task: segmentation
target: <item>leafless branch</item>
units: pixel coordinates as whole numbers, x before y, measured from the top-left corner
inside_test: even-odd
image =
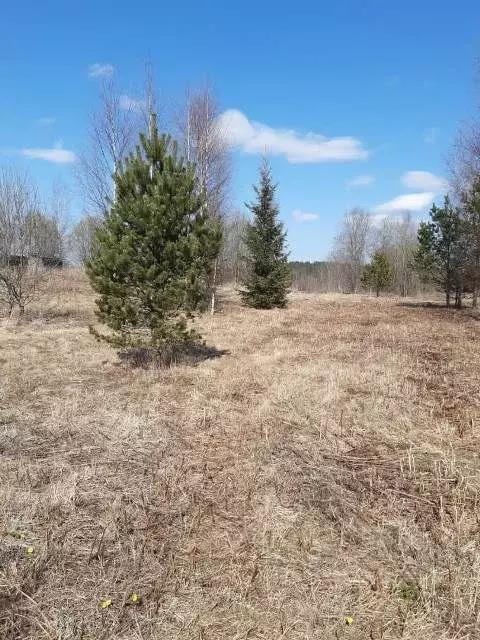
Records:
[[[113,175],[118,168],[121,162],[134,147],[140,125],[140,114],[130,105],[123,103],[112,80],[108,78],[101,87],[98,109],[91,115],[86,149],[80,154],[77,170],[77,178],[86,207],[95,214],[104,215],[108,212],[113,196]]]
[[[1,169],[0,174],[0,301],[8,306],[9,314],[17,306],[22,315],[25,307],[34,298],[45,270],[43,262],[47,251],[52,251],[58,229],[51,218],[40,212],[37,192],[27,175],[17,172],[12,169]]]
[[[225,212],[229,195],[231,172],[231,160],[226,138],[219,122],[220,110],[211,87],[207,84],[201,89],[187,93],[184,107],[177,116],[177,125],[182,152],[187,160],[195,165],[199,185],[206,195],[207,206],[209,215],[221,219]]]
[[[350,292],[356,292],[360,286],[362,270],[365,263],[369,247],[371,228],[370,216],[364,211],[358,208],[347,211],[343,219],[341,229],[339,234],[335,241],[334,258],[336,262],[342,265],[342,269],[345,289]]]

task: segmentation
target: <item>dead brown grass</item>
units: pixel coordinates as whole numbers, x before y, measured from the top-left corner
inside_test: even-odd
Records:
[[[88,334],[87,324],[93,320],[91,293],[80,274],[57,275],[43,299],[20,326],[5,320],[0,327],[1,402],[0,406],[0,637],[7,639],[70,640],[237,639],[463,639],[480,637],[479,397],[478,382],[480,323],[465,312],[399,306],[398,300],[295,294],[287,311],[260,312],[241,308],[229,292],[219,315],[201,321],[206,342],[228,351],[223,357],[161,369],[134,368]],[[141,595],[139,603],[131,603],[132,592]]]

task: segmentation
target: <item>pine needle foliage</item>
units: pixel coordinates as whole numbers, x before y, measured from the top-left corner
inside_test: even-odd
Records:
[[[141,134],[136,151],[127,158],[114,176],[116,196],[110,211],[97,235],[96,249],[92,258],[86,265],[86,270],[94,290],[99,294],[96,313],[99,320],[110,328],[108,335],[94,334],[118,347],[151,347],[160,349],[168,345],[198,338],[189,321],[203,309],[207,296],[212,265],[220,250],[221,234],[218,224],[207,216],[204,195],[199,191],[194,169],[178,155],[176,143],[167,135],[160,135],[153,119],[149,135]]]

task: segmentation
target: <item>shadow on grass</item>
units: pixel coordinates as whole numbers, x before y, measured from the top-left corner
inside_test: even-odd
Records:
[[[476,321],[480,321],[480,309],[473,308],[469,305],[463,305],[459,308],[454,306],[447,307],[445,303],[437,302],[399,302],[396,306],[407,308],[428,309],[441,312],[455,314],[456,319],[471,319]]]
[[[122,362],[128,364],[133,367],[148,368],[166,368],[181,364],[185,364],[193,366],[206,360],[218,358],[229,353],[229,350],[220,350],[214,347],[197,342],[188,342],[172,345],[162,350],[145,347],[126,350],[119,352],[119,357]]]
[[[423,301],[419,302],[400,302],[396,305],[400,307],[411,308],[425,308],[436,309],[455,310],[455,307],[452,306],[447,308],[445,304],[440,302],[428,302]]]

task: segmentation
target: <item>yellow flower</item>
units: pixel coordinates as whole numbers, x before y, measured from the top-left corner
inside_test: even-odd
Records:
[[[109,599],[104,601],[100,604],[100,606],[102,609],[106,609],[110,607],[112,605],[112,601],[113,600]]]
[[[26,552],[28,555],[32,555],[34,552],[34,547],[32,546],[30,546],[26,548]]]
[[[353,617],[349,616],[347,618],[346,616],[345,623],[348,625],[352,625],[354,621]]]
[[[131,596],[131,600],[133,603],[137,603],[140,599],[139,595],[137,593],[133,593]]]

